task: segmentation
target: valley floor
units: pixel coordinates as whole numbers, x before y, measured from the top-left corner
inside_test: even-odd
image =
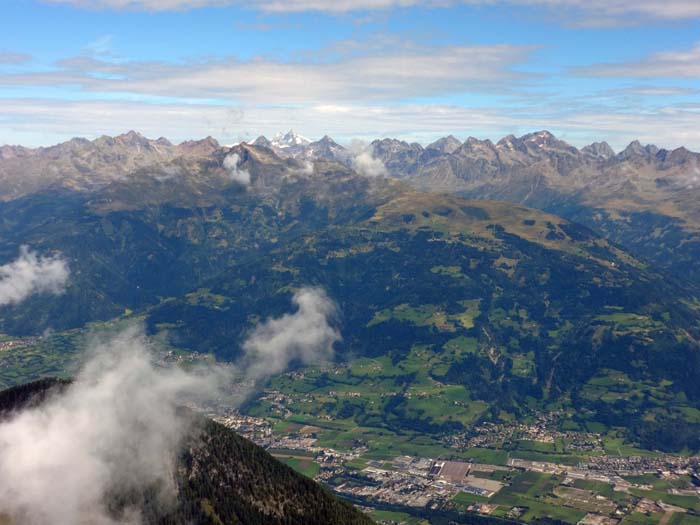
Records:
[[[468,431],[428,432],[396,428],[380,418],[369,419],[366,426],[358,426],[353,413],[343,408],[361,400],[368,408],[396,392],[396,382],[390,379],[391,363],[363,358],[354,362],[290,372],[272,378],[269,387],[241,412],[231,408],[236,402],[225,399],[208,414],[266,449],[303,474],[318,481],[367,510],[381,524],[472,523],[476,514],[493,523],[551,523],[590,525],[700,525],[700,457],[685,454],[671,455],[635,448],[626,443],[622,430],[592,422],[576,427],[561,407],[545,412],[532,411],[532,415],[517,422],[475,424],[485,407],[478,401],[470,401],[459,388],[429,380],[417,381],[401,394],[409,405],[440,420],[452,415],[464,423]],[[5,339],[0,342],[0,381],[6,386],[41,377],[70,375],[76,364],[75,340],[80,337],[80,330],[43,338]],[[164,365],[207,359],[207,356],[164,347],[159,357]],[[419,347],[402,366],[408,371],[426,358]],[[320,374],[332,380],[319,387]],[[119,321],[109,326],[117,330]]]
[[[577,450],[555,452],[555,440],[567,441],[556,433],[547,431],[544,423],[529,429],[538,433],[535,439],[519,441],[515,449],[507,450],[495,446],[459,448],[453,446],[425,443],[422,449],[432,454],[417,456],[407,453],[412,447],[411,441],[396,441],[391,448],[386,437],[378,436],[374,442],[365,429],[355,429],[358,439],[329,444],[327,432],[334,422],[327,422],[326,428],[294,421],[293,414],[283,419],[254,417],[232,413],[217,417],[220,421],[260,444],[301,472],[321,482],[352,501],[363,504],[379,523],[432,523],[432,516],[441,519],[448,515],[453,523],[474,514],[515,522],[535,523],[545,520],[584,525],[650,525],[655,524],[700,525],[700,488],[694,474],[700,466],[700,458],[693,456],[674,456],[619,449],[617,454],[611,454],[602,447],[615,448],[615,444],[598,436],[581,436]],[[593,439],[585,453],[586,439]],[[493,436],[504,430],[493,428]]]

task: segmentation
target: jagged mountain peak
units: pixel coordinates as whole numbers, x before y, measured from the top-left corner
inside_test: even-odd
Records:
[[[290,129],[285,135],[281,132],[277,133],[271,142],[277,147],[282,148],[286,148],[298,146],[304,146],[309,144],[312,142],[309,139],[297,133],[294,129]]]
[[[504,149],[514,151],[521,151],[526,152],[527,148],[523,141],[514,135],[510,134],[500,139],[496,144],[496,148],[500,149]]]
[[[115,138],[119,139],[128,140],[142,140],[146,138],[140,133],[134,130],[129,130],[129,131],[121,134],[115,137]]]
[[[440,151],[442,153],[450,154],[460,148],[462,144],[457,138],[452,135],[448,135],[437,140],[428,145],[425,149],[431,149]]]
[[[659,152],[659,148],[657,146],[650,144],[643,147],[639,140],[634,140],[622,151],[616,156],[620,160],[628,160],[634,158],[640,158],[649,159],[654,156]]]
[[[546,130],[542,130],[540,131],[526,134],[520,137],[520,140],[527,143],[532,143],[536,144],[541,147],[547,146],[556,142],[559,142],[557,138],[550,132]]]
[[[529,133],[522,136],[521,139],[526,140],[539,140],[543,141],[550,140],[556,140],[556,136],[547,130],[541,130],[535,132]]]
[[[265,136],[264,135],[260,135],[253,141],[250,144],[257,146],[268,147],[268,148],[272,147],[272,142]]]
[[[595,142],[582,148],[581,152],[588,157],[592,158],[596,160],[607,160],[615,156],[615,152],[607,142],[603,141],[601,142]]]
[[[494,146],[493,142],[489,139],[485,139],[485,140],[478,139],[470,135],[464,143],[464,145],[470,146],[477,145],[483,145],[492,147]]]
[[[323,144],[327,144],[338,145],[338,144],[333,138],[326,134],[322,138],[317,141],[314,142],[316,143]]]
[[[561,150],[575,154],[579,153],[575,147],[560,139],[550,132],[546,130],[542,130],[537,132],[527,134],[520,137],[520,140],[527,145],[534,146],[538,149],[545,150]]]
[[[206,138],[199,140],[185,141],[174,148],[179,154],[189,156],[205,156],[210,155],[221,148],[219,142],[211,136],[207,136]]]
[[[371,145],[375,147],[387,148],[396,149],[409,149],[422,150],[423,148],[420,144],[416,143],[409,143],[406,141],[394,138],[384,137],[386,138],[378,139],[372,141]]]

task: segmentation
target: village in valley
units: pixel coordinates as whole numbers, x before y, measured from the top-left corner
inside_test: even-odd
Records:
[[[635,448],[608,433],[563,429],[561,411],[534,412],[526,420],[507,423],[480,421],[468,428],[417,439],[370,428],[355,429],[351,421],[314,408],[320,406],[318,395],[302,391],[306,383],[326,372],[333,378],[347,372],[347,365],[336,365],[314,371],[291,371],[256,395],[254,405],[240,405],[255,385],[239,381],[230,386],[229,397],[214,405],[197,409],[261,446],[288,465],[367,510],[378,523],[415,525],[427,523],[424,517],[441,513],[455,525],[474,515],[520,523],[588,525],[700,525],[700,457],[682,454],[672,455]],[[348,386],[338,383],[325,387],[326,397],[354,402],[389,396],[387,392],[369,392],[362,386]],[[168,349],[159,353],[159,366],[190,365],[209,361],[205,354],[174,352]],[[7,339],[0,343],[3,359],[13,362],[19,349],[24,351],[22,359],[28,362],[35,357],[25,349],[35,341]],[[404,396],[422,400],[421,391],[405,392]],[[63,369],[63,361],[45,364]],[[263,406],[265,410],[250,410],[250,406]]]
[[[320,446],[316,435],[321,429],[306,425],[287,435],[277,435],[270,420],[232,412],[214,415],[216,420],[263,446],[275,456],[366,509],[381,523],[422,523],[421,515],[440,511],[455,517],[471,513],[525,523],[542,521],[588,525],[630,525],[659,523],[686,524],[700,523],[700,458],[668,455],[628,456],[613,456],[603,453],[600,435],[572,433],[567,436],[571,452],[596,452],[587,461],[571,464],[525,459],[508,455],[503,464],[492,464],[476,461],[403,455],[383,458],[367,457],[367,447],[359,441],[342,450]],[[559,433],[547,430],[547,416],[534,425],[499,426],[485,425],[476,428],[468,440],[464,435],[450,436],[447,441],[453,449],[495,446],[503,437],[504,432],[517,432],[534,443],[546,443],[563,437]]]

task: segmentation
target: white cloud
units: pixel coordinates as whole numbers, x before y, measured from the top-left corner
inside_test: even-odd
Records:
[[[461,4],[474,5],[496,5],[538,7],[548,9],[556,16],[562,16],[571,21],[576,20],[587,25],[629,25],[635,23],[654,21],[669,21],[700,18],[700,4],[695,0],[669,0],[662,2],[655,0],[43,0],[47,3],[67,4],[82,8],[101,9],[123,9],[157,11],[184,10],[211,6],[215,7],[237,5],[250,9],[271,13],[310,12],[321,12],[334,14],[361,11],[385,10],[416,6],[442,8]]]
[[[332,359],[334,343],[341,339],[339,331],[330,324],[337,307],[322,289],[306,287],[296,292],[292,298],[297,311],[264,321],[253,330],[243,346],[245,354],[238,367],[207,366],[185,370],[179,367],[163,367],[154,363],[154,356],[141,326],[132,326],[119,333],[95,338],[89,346],[88,358],[72,384],[37,407],[25,409],[0,421],[0,509],[13,523],[69,525],[88,523],[98,525],[139,524],[140,518],[136,509],[126,509],[124,516],[114,516],[106,507],[105,495],[139,492],[148,487],[160,486],[164,502],[175,494],[173,483],[177,458],[183,438],[192,430],[193,419],[177,408],[184,403],[202,404],[215,401],[223,386],[233,378],[233,371],[238,377],[254,382],[283,371],[292,363],[312,364]]]
[[[632,22],[629,18],[649,20],[676,20],[700,17],[700,4],[694,0],[669,0],[665,2],[654,0],[264,0],[253,3],[257,9],[270,12],[291,12],[318,11],[332,13],[340,13],[352,11],[379,10],[416,6],[443,8],[461,4],[474,5],[496,5],[538,7],[546,8],[558,15],[582,14],[587,16],[587,22],[595,25],[596,21],[603,26],[609,24],[613,18],[617,18],[618,23],[626,24]]]
[[[66,4],[81,8],[92,9],[138,10],[155,11],[161,11],[184,10],[206,7],[231,5],[237,2],[233,0],[43,0],[46,4]]]
[[[132,99],[139,96],[198,99],[206,101],[214,99],[236,102],[273,104],[334,103],[338,101],[365,101],[398,100],[411,97],[470,92],[504,93],[527,75],[513,71],[514,67],[525,62],[534,46],[497,45],[449,46],[430,48],[403,46],[360,56],[345,57],[331,62],[314,63],[290,62],[259,58],[243,61],[234,59],[182,65],[163,62],[113,62],[83,57],[75,57],[58,61],[56,71],[28,72],[0,75],[0,86],[22,87],[37,86],[80,86],[80,90],[98,93],[130,94]]]
[[[37,293],[44,293],[59,294],[63,292],[69,277],[69,270],[67,262],[60,255],[50,256],[39,256],[26,246],[21,246],[18,258],[7,264],[0,266],[0,306],[19,303],[31,295]]]
[[[330,321],[336,313],[336,305],[321,288],[301,288],[293,295],[292,302],[297,308],[295,312],[276,318],[271,318],[258,325],[243,344],[244,356],[242,360],[242,370],[247,378],[256,381],[283,371],[296,361],[305,364],[312,364],[330,360],[333,355],[333,345],[341,339],[340,332],[332,326]]]
[[[602,64],[577,68],[572,71],[581,76],[614,77],[649,78],[670,78],[689,79],[700,78],[700,42],[690,49],[677,51],[663,51],[655,53],[639,61],[618,63]]]
[[[93,345],[92,356],[70,387],[38,407],[25,410],[0,423],[0,507],[5,515],[10,515],[13,523],[72,525],[79,523],[102,525],[118,523],[138,523],[138,515],[132,512],[115,520],[106,510],[104,496],[112,491],[138,490],[160,481],[165,491],[172,486],[175,460],[181,440],[190,427],[188,418],[175,409],[184,398],[202,399],[212,396],[216,390],[218,376],[204,373],[187,373],[178,368],[167,369],[155,367],[151,360],[144,336],[139,328],[133,327],[111,339]]]
[[[221,105],[159,104],[107,101],[55,101],[35,99],[10,99],[0,109],[0,118],[4,119],[0,132],[0,143],[19,143],[27,145],[48,145],[77,136],[95,138],[103,134],[116,135],[135,128],[147,136],[164,136],[177,141],[212,135],[222,143],[233,143],[254,138],[261,134],[272,136],[281,129],[303,129],[309,137],[320,137],[327,133],[343,144],[354,138],[370,141],[382,137],[394,137],[426,144],[449,133],[466,140],[468,136],[497,140],[510,133],[517,135],[545,128],[574,145],[582,146],[595,141],[606,140],[616,149],[623,148],[634,139],[668,148],[683,146],[700,151],[699,106],[686,104],[647,107],[641,112],[638,107],[592,107],[583,102],[566,103],[564,107],[541,103],[522,108],[468,107],[444,104],[367,105],[361,104],[312,105],[303,107],[261,106],[254,105],[239,109]]]
[[[85,46],[84,50],[89,56],[104,57],[108,57],[113,55],[113,46],[114,36],[110,34],[106,34],[90,42]]]
[[[371,177],[382,176],[387,175],[387,171],[381,159],[375,158],[370,151],[364,151],[353,158],[352,163],[353,168],[360,174]]]
[[[312,175],[314,171],[314,165],[312,161],[307,159],[303,159],[301,162],[301,166],[296,172],[301,175]]]
[[[233,153],[226,156],[223,162],[223,166],[229,172],[229,176],[232,181],[239,183],[245,186],[249,186],[251,182],[251,178],[250,174],[247,170],[239,168],[240,158],[237,153]]]
[[[24,64],[32,59],[31,55],[24,53],[12,52],[4,51],[0,51],[0,65],[13,65]]]
[[[598,26],[621,25],[630,25],[647,22],[669,21],[700,18],[700,3],[694,0],[669,0],[662,2],[655,0],[510,0],[502,3],[518,5],[542,7],[550,9],[555,15],[562,15],[568,20],[574,21],[576,16],[583,17],[576,22],[585,25]],[[469,3],[487,3],[486,1],[476,0]]]
[[[67,4],[82,8],[99,9],[117,9],[159,11],[182,10],[194,9],[204,7],[213,7],[239,5],[252,9],[269,12],[296,12],[311,11],[334,12],[340,13],[349,11],[386,9],[419,5],[448,5],[454,2],[434,0],[430,1],[420,0],[338,0],[334,1],[314,0],[290,0],[286,1],[276,0],[43,0],[47,3]]]
[[[353,169],[362,175],[369,177],[386,176],[388,172],[381,159],[374,157],[371,147],[366,142],[359,140],[355,140],[348,146],[352,156],[351,161]]]

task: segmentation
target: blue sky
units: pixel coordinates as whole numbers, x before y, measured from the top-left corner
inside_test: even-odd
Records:
[[[669,147],[700,149],[700,4],[695,0],[434,0],[76,0],[4,0],[0,36],[0,144],[49,145],[76,136],[93,137],[135,129],[151,137],[165,136],[175,141],[211,135],[226,144],[292,128],[314,139],[327,133],[340,141],[391,136],[424,143],[446,134],[494,139],[545,128],[577,146],[605,139],[618,150],[634,139]]]

